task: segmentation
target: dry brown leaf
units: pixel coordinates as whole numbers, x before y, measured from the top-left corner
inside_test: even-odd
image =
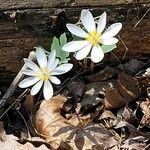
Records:
[[[111,111],[105,110],[100,117],[100,119],[103,119],[110,118],[115,120],[116,118],[116,117]]]
[[[145,133],[141,132],[140,130],[136,128],[131,124],[127,123],[129,122],[124,121],[120,120],[122,121],[119,121],[115,127],[115,129],[127,127],[125,128],[129,128],[128,129],[130,133],[130,137],[133,138],[137,136],[142,136],[146,139],[149,139],[150,135],[150,133],[149,132]]]
[[[22,149],[26,150],[30,149],[28,150],[50,150],[50,148],[49,148],[45,145],[43,143],[40,145],[40,142],[39,145],[41,146],[35,147],[37,146],[35,146],[31,143],[32,141],[31,142],[27,142],[24,144],[18,142],[19,140],[18,138],[13,135],[7,135],[5,141],[0,141],[0,150],[24,150]]]
[[[115,128],[118,129],[118,128],[127,127],[131,129],[129,130],[134,130],[132,131],[137,130],[134,126],[125,121],[121,121],[123,120],[119,121]]]
[[[123,68],[126,73],[131,75],[135,75],[136,74],[143,69],[146,65],[147,64],[143,62],[136,59],[131,59],[131,60],[124,64],[123,63]],[[121,68],[122,68],[122,65],[118,66]]]
[[[84,82],[80,80],[74,81],[70,80],[67,85],[68,90],[72,95],[75,101],[78,102],[79,102],[82,96],[85,86]]]
[[[150,77],[150,67],[148,68],[147,68],[144,74],[143,75],[143,76]]]
[[[35,123],[37,131],[45,137],[46,141],[50,143],[53,148],[58,148],[60,145],[62,141],[63,141],[69,144],[71,149],[76,150],[83,150],[90,149],[95,145],[103,143],[104,145],[108,146],[108,147],[116,144],[116,140],[114,138],[111,133],[101,126],[97,124],[92,123],[89,122],[89,118],[77,116],[75,116],[69,120],[67,120],[61,116],[61,109],[64,103],[67,99],[63,96],[58,95],[60,96],[56,96],[51,99],[47,101],[46,100],[42,102],[39,109],[36,114],[36,118]],[[111,142],[107,141],[109,138]]]
[[[120,74],[119,74],[117,82],[115,86],[110,89],[109,88],[106,92],[106,95],[104,100],[104,104],[107,109],[116,108],[120,107],[134,100],[141,95],[141,91],[139,87],[138,86],[138,82],[136,78],[132,77],[129,75],[122,73]]]
[[[105,81],[115,76],[116,74],[117,76],[117,72],[114,68],[107,66],[107,67],[100,71],[100,72],[90,75],[89,75],[85,77],[88,81],[93,82],[101,81]]]
[[[26,95],[26,99],[24,103],[25,108],[28,113],[30,113],[33,109],[34,105],[33,96],[29,94],[30,95]]]
[[[148,87],[147,90],[147,94],[150,100],[150,87]]]
[[[108,110],[104,110],[104,111],[101,115],[99,119],[102,121],[104,126],[108,129],[112,129],[112,128],[116,122],[117,121],[117,117],[110,111]]]
[[[126,102],[127,104],[127,100],[122,97],[116,88],[112,87],[114,88],[109,89],[106,93],[104,100],[104,104],[107,109],[117,108],[125,104]]]
[[[150,125],[150,100],[148,99],[145,101],[141,102],[140,107],[142,108],[144,115],[141,121],[141,125]]]
[[[6,138],[6,134],[4,128],[4,126],[2,122],[0,122],[0,140],[2,141]]]
[[[142,150],[143,149],[144,150],[146,146],[146,143],[143,141],[146,140],[144,137],[140,136],[132,138],[131,138],[124,141],[123,143],[125,143],[120,147],[126,149],[131,150],[135,149],[136,150]]]
[[[1,133],[0,131],[1,136],[0,143],[0,150],[24,150],[22,149],[26,150],[30,149],[31,150],[50,150],[50,146],[42,139],[38,137],[34,137],[30,139],[21,140],[17,137],[11,134],[10,135],[6,135],[3,125],[2,121],[1,123],[0,121]]]
[[[109,80],[111,81],[103,82],[98,82],[90,83],[85,86],[85,95],[84,93],[83,98],[81,102],[82,107],[87,106],[88,106],[87,108],[89,109],[94,106],[103,101],[103,98],[100,98],[99,94],[100,95],[102,93],[103,93],[103,97],[104,97],[104,91],[105,91],[112,88],[115,81],[113,80]]]
[[[124,106],[123,108],[119,109],[119,111],[117,113],[117,117],[123,118],[124,120],[130,123],[130,122],[134,121],[135,118],[133,112],[128,106],[129,105]]]

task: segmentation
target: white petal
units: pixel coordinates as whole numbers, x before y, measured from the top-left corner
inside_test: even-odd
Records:
[[[44,82],[43,92],[45,100],[49,100],[53,95],[53,88],[50,82],[48,80]]]
[[[51,76],[50,79],[51,82],[55,84],[60,84],[61,82],[57,77],[53,76]]]
[[[105,45],[112,45],[117,43],[118,41],[118,39],[114,37],[112,37],[104,39],[102,38],[100,43],[104,44]]]
[[[85,58],[89,53],[91,49],[92,45],[90,44],[88,45],[82,49],[77,52],[75,56],[77,60],[81,60]]]
[[[50,65],[48,69],[51,73],[52,70],[56,68],[59,62],[59,59],[55,59],[52,65],[51,66]]]
[[[83,48],[89,44],[89,42],[88,42],[84,40],[85,41],[73,41],[66,44],[62,47],[62,51],[63,50],[67,52],[74,52],[79,50]]]
[[[97,28],[97,32],[102,33],[106,25],[106,15],[107,15],[105,11],[101,16],[100,16]]]
[[[20,82],[19,85],[20,88],[26,88],[30,86],[31,86],[39,81],[39,79],[35,77],[29,77],[25,79]]]
[[[39,48],[44,51],[47,52],[43,47],[39,46],[38,47],[34,47],[35,49]],[[49,52],[48,51],[48,53],[49,53]]]
[[[36,55],[37,61],[40,67],[43,68],[47,67],[47,58],[45,53],[41,47],[36,47]]]
[[[56,56],[56,50],[52,50],[50,54],[49,53],[48,61],[47,68],[51,68],[55,60]]]
[[[33,69],[31,70],[38,71],[40,69],[35,63],[28,59],[24,58],[24,61],[28,68]]]
[[[88,10],[84,10],[86,9],[82,10],[81,15],[81,20],[83,24],[83,25],[88,32],[96,31],[96,29],[94,19],[90,11]]]
[[[99,62],[103,59],[104,55],[104,53],[101,47],[99,45],[96,47],[95,45],[92,49],[91,54],[91,59],[94,63],[98,63]]]
[[[36,72],[32,70],[28,69],[24,70],[23,69],[22,73],[29,76],[35,76]]]
[[[54,69],[51,73],[51,75],[60,75],[65,73],[72,69],[73,65],[68,63],[69,64],[63,64]]]
[[[66,25],[69,31],[73,34],[77,36],[82,38],[86,38],[87,37],[87,33],[84,31],[79,27],[73,24],[68,24]]]
[[[43,82],[42,80],[40,81],[33,86],[31,90],[31,95],[36,95],[38,93],[42,86]]]
[[[121,29],[122,27],[122,23],[115,23],[113,24],[103,33],[102,38],[112,37],[116,35]]]

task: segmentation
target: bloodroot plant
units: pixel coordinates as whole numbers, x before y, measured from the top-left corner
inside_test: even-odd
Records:
[[[73,65],[67,62],[70,60],[69,56],[69,52],[75,52],[75,59],[80,60],[90,57],[93,62],[96,63],[100,62],[103,58],[105,53],[112,51],[116,46],[118,39],[114,37],[120,31],[122,27],[122,23],[115,23],[110,26],[106,29],[106,19],[107,15],[105,11],[101,16],[95,18],[99,18],[98,22],[93,17],[90,11],[84,9],[81,13],[81,19],[80,17],[81,23],[79,24],[70,24],[70,23],[66,25],[69,31],[74,35],[81,38],[81,40],[74,40],[67,43],[67,39],[65,33],[61,35],[59,39],[54,36],[51,47],[51,52],[47,51],[41,47],[36,47],[36,51],[35,53],[38,65],[30,60],[28,59],[24,59],[25,64],[28,68],[22,71],[25,75],[30,76],[20,82],[19,87],[22,88],[26,88],[32,86],[31,91],[31,95],[36,95],[40,90],[43,85],[43,93],[46,100],[50,99],[53,95],[53,88],[51,83],[55,84],[59,84],[62,82],[54,75],[60,75],[65,73],[72,69]]]
[[[67,52],[76,52],[75,56],[77,60],[81,60],[87,57],[91,50],[91,59],[94,63],[98,63],[99,62],[103,59],[104,55],[104,53],[108,52],[117,47],[113,44],[116,44],[118,41],[118,39],[114,37],[121,29],[122,28],[122,24],[120,23],[115,23],[113,24],[105,30],[106,26],[106,12],[103,13],[99,18],[98,24],[97,21],[96,23],[90,11],[88,10],[82,10],[81,15],[81,19],[80,17],[83,27],[83,29],[77,25],[71,24],[67,24],[67,27],[70,32],[74,35],[81,38],[81,40],[77,41],[72,41],[66,44],[62,47],[63,50]]]
[[[53,96],[53,88],[51,83],[55,84],[59,84],[62,82],[54,75],[60,75],[65,73],[72,69],[73,65],[69,63],[63,64],[58,66],[59,60],[60,59],[56,59],[56,51],[54,50],[49,54],[48,59],[45,53],[41,47],[36,47],[36,53],[35,53],[39,66],[37,65],[33,62],[27,59],[24,59],[25,64],[28,66],[28,69],[24,70],[23,73],[24,74],[29,76],[31,76],[23,80],[19,83],[19,87],[24,88],[30,87],[30,86],[34,85],[31,90],[31,95],[35,95],[38,93],[44,83],[43,90],[44,97],[47,101],[48,100]]]

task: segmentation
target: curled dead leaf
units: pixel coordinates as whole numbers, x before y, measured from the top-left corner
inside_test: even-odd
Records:
[[[54,148],[58,148],[61,141],[61,139],[55,139],[55,137],[52,141],[51,138],[52,137],[54,133],[56,133],[59,127],[67,125],[66,124],[66,119],[61,116],[61,109],[65,101],[66,103],[67,99],[67,98],[63,96],[57,96],[49,100],[44,100],[41,104],[39,109],[36,114],[35,119],[35,124],[37,131],[45,137],[46,141],[51,142],[51,143]],[[54,139],[54,143],[53,141]]]
[[[39,109],[36,114],[35,119],[35,125],[38,132],[44,136],[47,142],[49,142],[52,147],[56,149],[59,148],[61,149],[61,143],[64,142],[70,145],[70,149],[77,150],[81,150],[92,149],[93,146],[99,144],[103,143],[104,145],[107,141],[107,147],[112,146],[112,143],[113,142],[108,142],[107,139],[111,139],[111,141],[115,141],[113,144],[116,144],[116,140],[108,130],[98,124],[92,123],[90,118],[82,117],[74,115],[71,119],[68,120],[61,116],[61,109],[66,101],[67,99],[66,97],[59,95],[58,95],[47,101],[43,101],[41,104]],[[65,149],[69,150],[69,148]]]
[[[110,89],[107,90],[106,93],[104,101],[104,104],[107,109],[117,108],[122,106],[134,100],[141,95],[141,91],[138,85],[138,80],[136,78],[132,77],[129,75],[122,73],[120,74],[119,74],[117,82],[115,86]]]
[[[112,88],[110,89],[106,92],[106,94],[104,100],[104,104],[107,109],[117,108],[125,104],[126,103],[128,102],[121,96],[116,88]]]

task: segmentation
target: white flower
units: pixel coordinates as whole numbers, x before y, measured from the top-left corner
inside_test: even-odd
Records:
[[[81,60],[85,58],[90,52],[91,50],[91,60],[96,63],[101,61],[103,59],[104,55],[104,53],[101,47],[100,48],[100,44],[107,45],[112,45],[117,43],[118,41],[118,39],[114,37],[121,29],[122,28],[122,24],[120,23],[115,23],[110,26],[105,32],[103,32],[106,26],[106,12],[105,12],[100,16],[97,26],[96,23],[95,24],[94,19],[90,11],[88,10],[82,10],[81,15],[81,20],[83,25],[86,30],[87,31],[85,31],[78,26],[73,24],[67,24],[67,27],[70,32],[75,35],[84,39],[80,41],[72,41],[64,45],[62,49],[67,52],[77,52],[75,55],[75,56],[77,60]]]
[[[55,84],[59,84],[62,82],[54,75],[60,75],[65,73],[69,71],[73,66],[72,64],[66,63],[68,64],[63,64],[57,67],[59,60],[55,58],[56,56],[56,52],[57,51],[53,50],[48,57],[48,60],[47,58],[45,54],[45,53],[41,47],[36,47],[36,56],[39,66],[30,60],[25,58],[24,61],[28,68],[29,69],[24,70],[23,73],[24,74],[30,76],[20,82],[19,85],[20,88],[26,88],[30,86],[34,85],[31,90],[31,95],[35,95],[38,93],[44,83],[43,90],[44,98],[47,100],[51,98],[53,95],[53,88],[51,82]]]

